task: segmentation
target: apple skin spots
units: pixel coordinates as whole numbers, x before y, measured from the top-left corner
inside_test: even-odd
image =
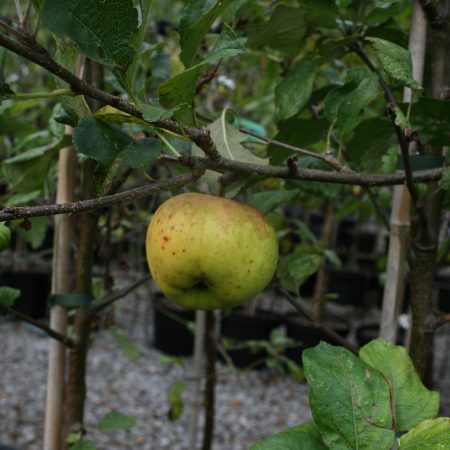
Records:
[[[199,193],[188,193],[173,197],[161,205],[155,213],[147,231],[146,246],[147,259],[152,276],[164,294],[173,301],[181,306],[193,309],[224,309],[238,305],[252,298],[266,287],[272,278],[277,266],[278,256],[278,244],[275,232],[263,214],[254,207],[231,200]]]

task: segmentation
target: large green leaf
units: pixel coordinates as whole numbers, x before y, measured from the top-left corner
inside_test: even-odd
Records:
[[[108,167],[112,164],[124,147],[133,141],[130,136],[118,128],[110,125],[94,117],[90,116],[82,120],[74,130],[73,137],[73,142],[78,152],[86,155],[98,161],[103,165]]]
[[[345,349],[322,342],[317,346],[303,352],[303,365],[309,388],[309,398],[313,416],[325,442],[329,446],[336,449],[373,450],[375,442],[377,450],[390,450],[394,441],[393,418],[391,413],[390,392],[390,387],[383,375]]]
[[[136,422],[136,418],[131,416],[126,415],[122,413],[115,411],[116,412],[111,412],[105,415],[100,421],[98,426],[101,431],[105,431],[121,429],[129,429],[135,426]]]
[[[45,181],[49,175],[48,170],[54,156],[60,148],[67,146],[70,142],[70,137],[66,135],[59,139],[55,139],[48,144],[31,148],[5,160],[2,165],[3,172],[5,177],[11,185],[10,190],[15,193],[23,193],[41,189]]]
[[[332,28],[336,27],[336,20],[338,16],[338,10],[333,0],[315,0],[311,1],[308,1],[306,7],[307,15],[307,19],[308,23],[314,26],[319,27]]]
[[[158,139],[150,137],[134,141],[124,147],[122,151],[119,154],[118,159],[125,162],[130,168],[143,168],[156,159],[160,154],[163,148],[163,143]]]
[[[364,346],[360,351],[360,358],[368,364],[383,373],[390,382],[392,387],[392,396],[394,400],[395,412],[395,421],[396,431],[405,431],[417,425],[423,420],[433,418],[437,415],[439,407],[439,396],[438,392],[431,391],[426,388],[421,381],[405,348],[400,346],[395,346],[382,339],[377,339]]]
[[[94,442],[92,441],[82,441],[74,444],[74,445],[70,447],[70,450],[97,450],[97,448]]]
[[[138,18],[137,11],[133,4],[133,0],[116,0],[112,1],[92,0],[45,0],[43,8],[43,22],[58,36],[68,36],[77,44],[81,52],[95,60],[112,65],[124,73],[132,61],[135,51],[130,45],[131,35],[137,32]]]
[[[263,441],[253,444],[250,448],[250,450],[326,450],[328,447],[324,445],[319,431],[317,427],[314,423],[305,423],[300,425],[284,430],[269,437]]]
[[[233,1],[229,0],[220,0],[213,2],[206,0],[190,0],[183,13],[180,23],[180,40],[182,52],[180,56],[182,61],[186,67],[192,66],[194,62],[196,53],[204,38],[213,23],[216,19],[227,7]]]
[[[302,47],[306,30],[306,16],[305,12],[298,8],[292,8],[282,4],[277,5],[273,13],[268,22],[261,26],[259,30],[248,38],[247,44],[249,47],[258,49],[267,46],[274,49],[293,54],[298,53]]]
[[[356,164],[358,168],[360,167],[365,171],[374,173],[380,170],[382,166],[382,156],[387,153],[389,147],[393,144],[395,136],[394,129],[390,120],[383,118],[373,118],[364,121],[357,126],[354,131],[352,140],[346,145],[346,156],[349,161]]]
[[[411,55],[409,51],[398,45],[383,39],[373,37],[369,37],[368,40],[373,43],[377,55],[385,71],[393,78],[401,82],[412,89],[420,90],[423,88],[413,79],[412,62]]]
[[[313,89],[313,85],[319,61],[317,58],[305,58],[291,68],[283,80],[278,85],[275,90],[275,103],[278,108],[278,117],[283,120],[290,118],[301,110],[307,104]]]
[[[399,441],[399,450],[446,450],[450,448],[450,417],[441,417],[439,418],[425,421],[401,437]]]
[[[411,120],[413,129],[418,131],[421,141],[427,144],[439,146],[450,146],[450,100],[442,99],[437,99],[426,97],[421,97],[418,102],[413,104],[412,107],[410,120]],[[401,104],[402,110],[406,113],[409,104]]]
[[[337,100],[338,104],[336,122],[336,128],[340,130],[341,134],[347,134],[353,130],[361,121],[363,118],[362,112],[379,94],[379,86],[377,77],[374,74],[365,79],[353,90],[339,100]]]

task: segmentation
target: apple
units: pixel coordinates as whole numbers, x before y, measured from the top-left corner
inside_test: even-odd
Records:
[[[172,197],[161,205],[155,213],[148,228],[146,240],[146,254],[150,270],[154,280],[164,294],[175,303],[186,308],[207,310],[231,308],[252,298],[268,285],[276,269],[278,258],[278,243],[274,229],[259,210],[251,206],[232,200],[199,193],[187,193]]]

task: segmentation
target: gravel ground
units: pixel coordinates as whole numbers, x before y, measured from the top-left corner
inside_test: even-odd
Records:
[[[186,368],[160,362],[161,353],[148,345],[151,330],[146,319],[145,302],[130,297],[122,302],[117,314],[117,325],[140,350],[140,357],[132,362],[123,356],[114,338],[106,331],[97,332],[88,359],[88,397],[86,407],[87,438],[95,441],[99,450],[141,449],[146,450],[185,450],[191,402],[189,395],[192,390],[189,379],[192,369],[192,358],[183,358]],[[306,385],[265,370],[235,374],[226,366],[218,364],[219,378],[216,391],[216,425],[213,450],[246,450],[253,442],[282,429],[310,419]],[[0,387],[0,444],[14,446],[21,450],[40,450],[42,443],[48,339],[27,325],[5,321],[0,316],[0,341],[2,345]],[[442,415],[450,415],[449,351],[450,343],[450,330],[442,328],[437,340],[436,363],[438,386],[442,399]],[[184,397],[186,410],[180,420],[172,422],[168,419],[167,389],[172,382],[181,379],[188,380]],[[100,432],[95,428],[101,417],[114,409],[137,417],[137,425],[130,430]]]
[[[189,377],[192,372],[192,358],[183,358],[185,368],[160,362],[161,353],[148,345],[150,333],[144,331],[143,325],[145,314],[136,308],[133,300],[128,300],[128,307],[122,307],[117,315],[118,326],[140,350],[140,357],[132,362],[123,356],[114,338],[106,331],[97,332],[88,359],[88,395],[86,409],[87,438],[95,441],[99,450],[141,449],[146,450],[187,450],[187,434],[191,405],[189,395],[191,391]],[[219,377],[216,390],[216,425],[213,450],[247,450],[250,444],[277,431],[310,419],[306,385],[287,378],[281,377],[268,370],[252,371],[236,374],[223,364],[218,364]],[[0,341],[2,345],[0,387],[0,444],[14,446],[21,450],[37,450],[42,448],[42,443],[48,339],[27,325],[3,321],[0,316]],[[185,403],[185,412],[180,420],[173,422],[168,419],[168,405],[165,391],[174,380],[188,380],[184,397]],[[101,417],[112,410],[135,416],[138,424],[130,430],[100,432],[95,428]]]

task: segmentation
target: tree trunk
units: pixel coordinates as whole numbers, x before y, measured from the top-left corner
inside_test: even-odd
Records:
[[[398,316],[402,307],[404,294],[407,256],[410,239],[410,211],[411,201],[407,187],[403,185],[394,187],[393,200],[390,223],[389,247],[386,271],[386,278],[383,301],[380,336],[392,343],[396,342],[398,326]],[[413,12],[410,23],[409,49],[412,53],[413,75],[415,80],[422,84],[423,78],[426,43],[426,32],[427,22],[419,2],[415,1],[413,7]],[[405,88],[403,98],[405,102],[411,101],[411,92],[410,88]],[[414,150],[410,147],[410,154]]]
[[[423,199],[424,208],[428,222],[428,230],[424,229],[423,224],[417,223],[416,229],[413,234],[414,242],[414,261],[411,276],[412,297],[411,301],[412,313],[411,348],[410,352],[413,362],[421,378],[429,385],[431,384],[431,368],[433,344],[433,334],[429,328],[429,321],[433,314],[433,284],[436,268],[437,247],[443,195],[436,182],[428,184],[426,193]],[[433,29],[431,33],[431,95],[435,98],[444,98],[445,94],[446,84],[450,78],[450,29]],[[424,154],[433,155],[442,155],[442,148],[427,146]],[[445,0],[441,2],[447,18],[449,17],[450,7],[450,0]]]

